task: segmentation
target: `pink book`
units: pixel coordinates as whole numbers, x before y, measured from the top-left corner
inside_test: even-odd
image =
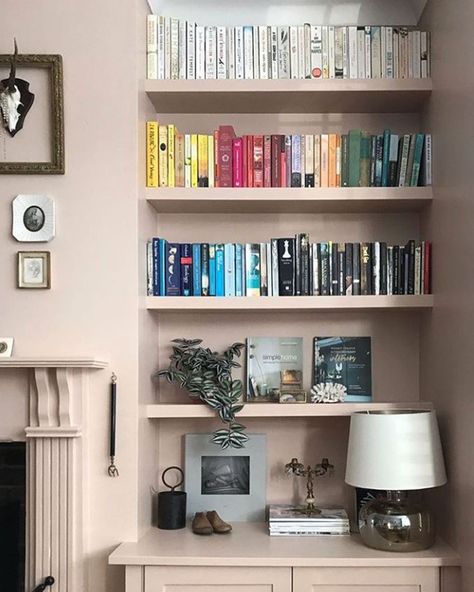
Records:
[[[264,186],[264,140],[263,135],[255,135],[253,145],[253,174],[254,172],[253,186],[260,188]]]
[[[264,138],[264,187],[272,187],[271,172],[271,135],[265,135]]]
[[[219,184],[220,187],[233,187],[233,165],[232,161],[233,155],[233,149],[232,142],[235,137],[235,134],[233,126],[229,126],[220,126],[218,134],[218,155],[217,164]]]
[[[236,138],[232,140],[233,158],[233,187],[243,187],[243,138]]]
[[[280,183],[280,187],[287,187],[287,173],[288,163],[286,157],[286,151],[285,136],[281,134],[280,139],[281,142],[280,147],[281,171]]]

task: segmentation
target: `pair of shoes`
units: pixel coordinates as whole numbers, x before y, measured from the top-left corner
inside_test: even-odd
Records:
[[[218,534],[226,534],[232,531],[232,526],[222,520],[216,511],[210,511],[205,513],[200,511],[196,513],[192,522],[192,532],[199,535],[210,535],[214,532]]]

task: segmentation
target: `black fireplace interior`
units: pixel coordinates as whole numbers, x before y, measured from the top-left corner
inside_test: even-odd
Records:
[[[0,578],[1,582],[0,589],[4,592],[24,592],[25,550],[25,513],[26,477],[26,448],[24,442],[0,442]]]

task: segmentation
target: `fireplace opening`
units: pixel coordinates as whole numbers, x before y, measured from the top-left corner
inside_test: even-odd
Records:
[[[26,494],[26,446],[24,442],[0,442],[0,571],[2,584],[0,589],[10,592],[24,592],[25,580],[24,574],[25,570],[25,526],[26,506],[25,502]]]

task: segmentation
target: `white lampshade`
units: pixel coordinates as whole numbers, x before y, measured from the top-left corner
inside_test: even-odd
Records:
[[[442,485],[447,481],[436,415],[434,411],[400,411],[386,412],[355,413],[351,418],[345,481],[352,486],[383,490],[415,490],[436,487]]]

